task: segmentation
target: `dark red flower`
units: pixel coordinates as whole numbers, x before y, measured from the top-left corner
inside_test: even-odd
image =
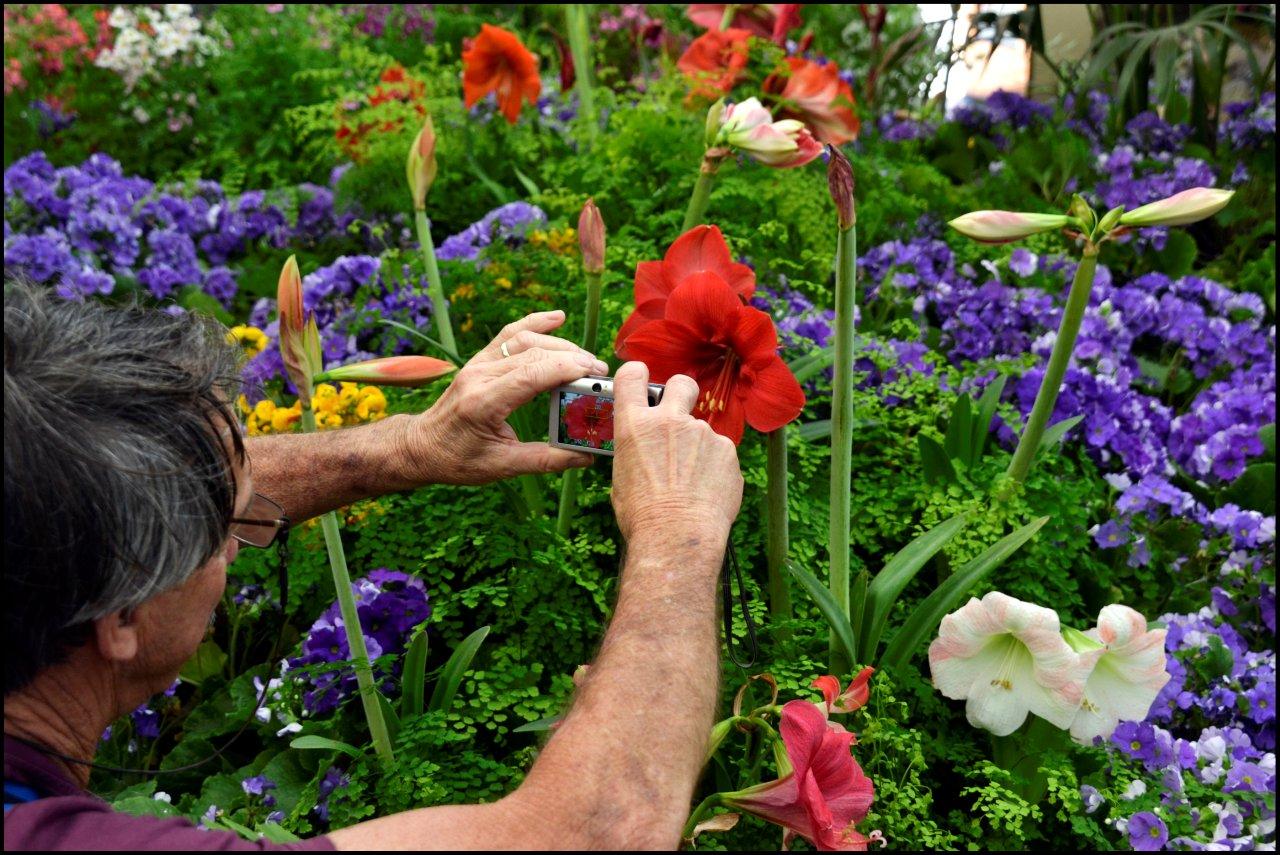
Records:
[[[565,431],[568,438],[579,441],[585,441],[593,448],[602,448],[604,443],[614,440],[613,418],[614,406],[612,399],[595,397],[590,395],[582,395],[572,400],[565,408],[564,417]]]
[[[697,380],[700,392],[692,414],[709,422],[713,430],[739,443],[744,432],[744,422],[763,432],[774,431],[796,418],[804,408],[805,396],[794,376],[779,356],[777,336],[770,316],[746,304],[738,292],[716,272],[706,270],[686,276],[666,298],[662,319],[639,324],[616,351],[625,359],[646,362],[653,382],[663,383],[680,373]]]
[[[730,90],[742,75],[748,60],[750,32],[739,29],[711,30],[694,40],[677,62],[677,67],[694,82],[693,95],[716,98]]]
[[[643,323],[663,318],[667,298],[684,279],[696,273],[707,271],[717,273],[744,301],[752,296],[755,286],[754,271],[747,265],[734,262],[718,226],[700,224],[677,239],[669,248],[662,261],[647,261],[638,263],[634,279],[634,300],[636,309],[622,326],[615,341],[615,351],[620,351],[623,341]]]

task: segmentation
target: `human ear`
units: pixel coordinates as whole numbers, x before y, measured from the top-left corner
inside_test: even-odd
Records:
[[[105,660],[126,662],[133,659],[137,654],[139,646],[137,615],[131,610],[121,610],[107,615],[94,621],[95,638],[100,654]]]

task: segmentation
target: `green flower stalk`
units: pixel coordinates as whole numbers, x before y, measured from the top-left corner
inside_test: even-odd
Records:
[[[579,97],[579,116],[587,122],[589,138],[594,139],[598,132],[598,120],[594,102],[593,69],[591,62],[587,6],[579,4],[567,4],[565,8],[566,26],[572,59],[576,74],[575,87]]]
[[[792,606],[787,576],[787,563],[789,551],[788,487],[788,451],[785,425],[767,434],[767,543],[766,547],[770,617],[774,624],[792,618]]]
[[[859,633],[868,580],[864,571],[851,592],[850,577],[851,475],[853,431],[853,412],[854,316],[856,281],[856,211],[854,199],[854,176],[850,162],[837,147],[831,146],[828,168],[829,189],[838,214],[835,301],[835,341],[832,415],[829,544],[830,567],[829,584],[832,595],[842,612],[850,618],[855,632]],[[848,662],[833,629],[829,646],[830,673],[846,673],[854,663]]]
[[[605,262],[605,227],[599,211],[592,200],[588,199],[581,212],[578,224],[578,232],[583,266],[587,287],[583,348],[594,355],[597,347],[602,280]],[[564,539],[568,537],[576,510],[581,474],[581,470],[571,469],[564,473],[556,526],[557,534]]]
[[[375,751],[384,764],[390,764],[394,759],[389,733],[374,681],[364,636],[360,623],[344,552],[336,512],[330,511],[320,517],[329,556],[333,578],[362,703]],[[287,372],[297,388],[301,407],[301,424],[305,432],[316,432],[316,424],[311,399],[315,378],[323,369],[318,333],[314,317],[304,318],[301,278],[295,258],[291,256],[284,266],[278,284],[279,338]]]
[[[1007,499],[1028,476],[1052,415],[1074,348],[1093,284],[1101,245],[1133,228],[1187,225],[1215,215],[1229,203],[1234,191],[1193,188],[1127,212],[1121,207],[1114,208],[1100,218],[1082,197],[1075,194],[1065,215],[1001,211],[980,211],[966,214],[951,221],[949,225],[966,236],[983,243],[1007,243],[1039,233],[1064,228],[1072,237],[1083,238],[1082,257],[1076,271],[1041,385],[1006,474],[1006,482],[997,492],[997,498]]]
[[[425,199],[438,170],[435,156],[436,138],[429,115],[410,148],[406,163],[406,174],[414,208],[415,224],[428,280],[428,290],[432,303],[433,318],[437,328],[437,335],[451,357],[457,358],[458,351],[450,320],[430,229],[430,223],[425,212]]]

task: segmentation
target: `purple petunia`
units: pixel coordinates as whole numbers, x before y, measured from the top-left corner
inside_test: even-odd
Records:
[[[1168,829],[1164,821],[1150,811],[1143,811],[1129,817],[1126,829],[1128,834],[1131,847],[1136,851],[1160,851],[1168,841]]]

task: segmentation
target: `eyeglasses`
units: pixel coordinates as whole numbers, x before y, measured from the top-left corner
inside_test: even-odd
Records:
[[[262,548],[270,547],[278,541],[287,541],[290,522],[281,506],[261,494],[255,493],[244,518],[231,518],[230,535],[242,544]]]

